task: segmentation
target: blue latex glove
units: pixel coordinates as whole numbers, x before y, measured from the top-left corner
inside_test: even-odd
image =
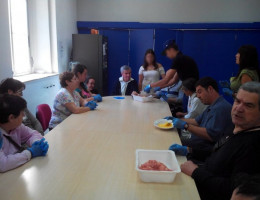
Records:
[[[159,99],[160,98],[166,93],[168,92],[165,91],[160,91],[156,93],[156,95]]]
[[[102,102],[102,98],[100,94],[96,94],[98,95],[94,96],[94,100],[98,102]]]
[[[174,120],[175,118],[171,116],[168,116],[163,119],[170,120]]]
[[[164,93],[161,97],[161,98],[165,99],[163,100],[167,102],[168,100],[167,93]]]
[[[86,103],[85,106],[85,107],[89,107],[91,111],[92,110],[97,109],[95,108],[99,105],[95,104],[97,103],[93,101],[90,101]]]
[[[151,88],[150,84],[148,85],[144,88],[144,90],[146,93],[150,93]]]
[[[233,92],[231,89],[227,88],[223,88],[222,90],[224,95],[229,96],[231,96],[232,98]]]
[[[230,82],[226,80],[220,80],[219,83],[222,88],[230,88]]]
[[[185,156],[188,154],[188,150],[187,146],[183,146],[178,144],[172,144],[169,148],[169,150],[171,150],[175,152],[175,154]]]
[[[40,146],[43,152],[43,155],[44,157],[47,153],[49,148],[49,145],[47,141],[42,141],[44,142],[40,143]]]
[[[125,99],[125,97],[113,97],[114,99],[121,100]]]
[[[188,123],[184,121],[177,118],[175,118],[174,117],[173,122],[174,127],[181,129],[184,129],[184,126]]]
[[[32,156],[32,158],[40,156],[45,156],[47,153],[49,146],[47,140],[46,142],[44,138],[43,138],[39,141],[34,142],[30,148],[27,149],[31,152]]]
[[[154,87],[154,92],[156,92],[162,89],[159,87]]]

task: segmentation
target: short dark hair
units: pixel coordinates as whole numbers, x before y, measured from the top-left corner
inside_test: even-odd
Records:
[[[3,124],[8,123],[8,119],[10,115],[15,115],[13,116],[18,117],[23,110],[27,107],[27,104],[25,100],[21,97],[16,95],[2,94],[0,96],[0,123]]]
[[[167,41],[168,43],[168,47],[167,45],[166,50],[172,48],[176,50],[177,52],[179,49],[178,45],[177,45],[175,40],[169,40]]]
[[[182,83],[183,88],[188,90],[194,93],[196,90],[195,85],[197,81],[196,79],[192,78],[187,78],[189,79],[185,79]]]
[[[91,76],[90,76],[88,77],[87,77],[86,81],[87,85],[88,83],[91,79],[95,80],[95,78]]]
[[[73,73],[77,76],[78,73],[82,74],[84,71],[85,70],[87,70],[87,67],[86,66],[81,64],[77,64],[73,69]]]
[[[205,78],[200,78],[202,79],[198,80],[195,86],[196,87],[200,86],[206,89],[208,89],[209,86],[212,86],[215,91],[218,92],[219,92],[218,84],[217,84],[216,80],[212,79],[214,78],[208,77],[203,77]]]
[[[241,173],[236,176],[234,183],[235,188],[237,189],[236,194],[240,194],[248,197],[252,197],[256,200],[259,200],[260,198],[260,174],[254,175],[250,175],[243,173]]]
[[[24,88],[26,87],[24,83],[18,80],[11,78],[7,78],[3,80],[2,80],[0,84],[0,94],[4,94],[9,92],[7,91],[10,90],[15,93],[20,89],[22,88],[26,89]]]
[[[71,81],[74,76],[74,73],[72,72],[66,72],[68,71],[64,72],[59,75],[60,83],[61,87],[65,88],[67,85],[66,81]]]

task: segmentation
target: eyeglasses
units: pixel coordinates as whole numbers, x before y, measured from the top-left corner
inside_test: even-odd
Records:
[[[22,96],[23,94],[23,89],[21,89],[15,92],[18,96],[19,95]]]

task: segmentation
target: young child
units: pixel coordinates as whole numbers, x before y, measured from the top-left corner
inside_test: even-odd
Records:
[[[40,133],[22,124],[23,119],[24,115],[24,111],[27,105],[26,101],[22,98],[18,96],[14,95],[5,94],[0,96],[0,171],[1,173],[18,167],[29,161],[32,158],[46,155],[49,147],[48,142],[44,139]],[[28,148],[23,147],[25,144]]]

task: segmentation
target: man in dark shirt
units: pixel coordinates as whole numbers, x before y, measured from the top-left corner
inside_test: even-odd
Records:
[[[173,63],[171,69],[170,69],[166,72],[166,76],[161,80],[155,83],[148,85],[144,88],[144,91],[149,93],[151,89],[151,88],[155,88],[159,90],[159,89],[174,85],[174,84],[178,82],[178,80],[184,81],[188,78],[193,78],[197,80],[199,79],[199,73],[196,62],[190,57],[182,54],[174,40],[169,40],[164,43],[164,48],[163,55],[166,55],[169,59],[173,60]]]
[[[215,147],[214,151],[206,161],[204,165],[200,166],[196,165],[192,161],[188,161],[181,165],[182,172],[192,177],[195,181],[202,200],[206,199],[207,200],[222,199],[220,200],[230,199],[234,189],[234,177],[241,173],[246,173],[250,175],[259,174],[260,172],[260,96],[260,83],[256,82],[248,82],[243,85],[240,88],[235,99],[231,112],[232,120],[235,126],[233,133],[219,141]]]
[[[199,78],[199,73],[196,62],[190,57],[182,54],[183,53],[179,51],[176,57],[173,62],[171,69],[172,69],[177,71],[178,77],[181,81],[183,81],[189,78],[193,78],[196,80],[200,79]]]

